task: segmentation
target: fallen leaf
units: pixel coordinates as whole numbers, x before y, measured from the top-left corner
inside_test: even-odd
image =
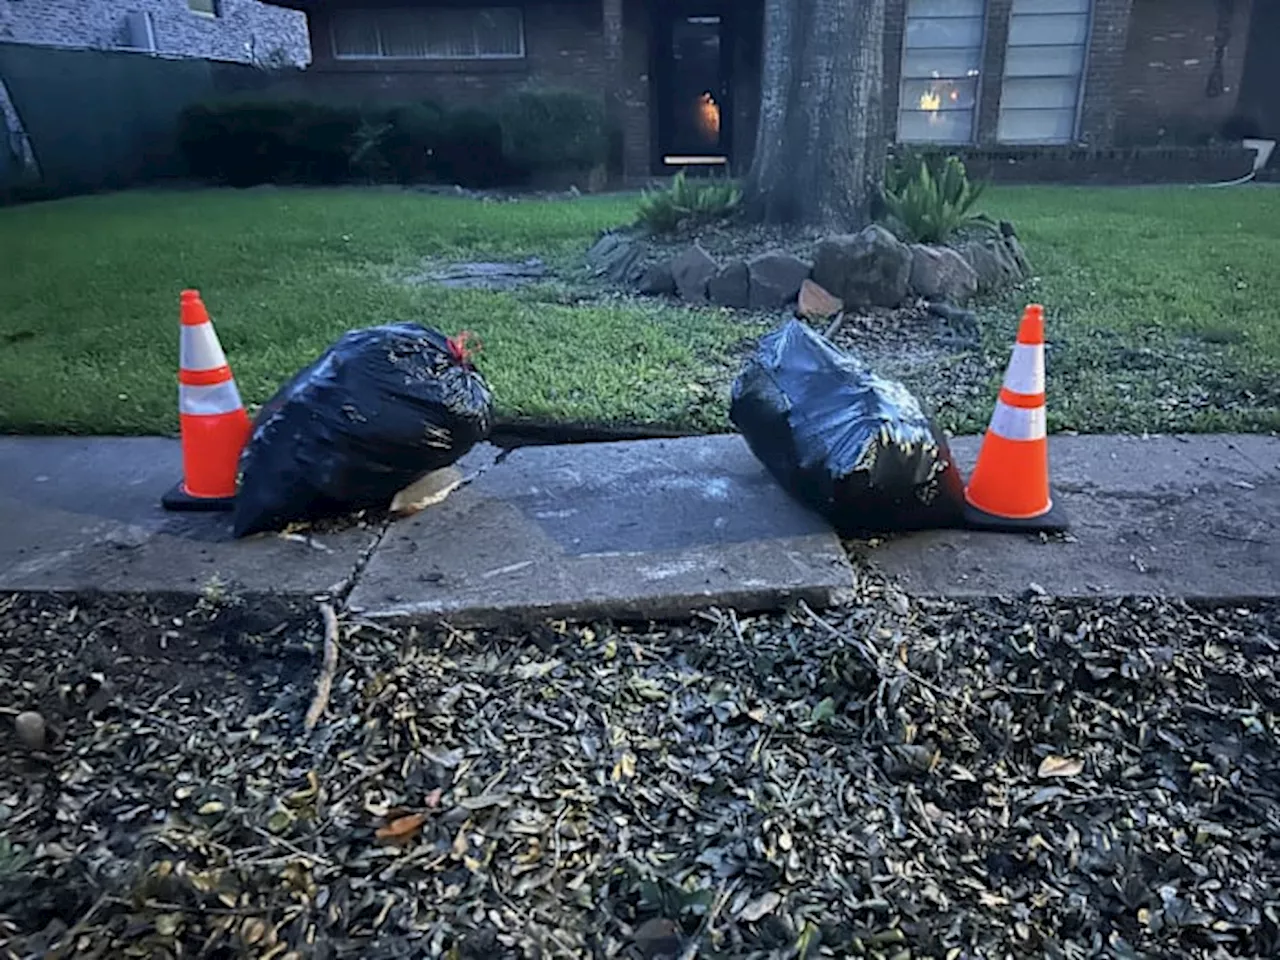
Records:
[[[163,936],[170,937],[176,934],[181,925],[182,918],[182,914],[178,913],[164,913],[157,916],[154,921],[154,926],[157,933]]]
[[[843,309],[843,301],[812,280],[806,278],[803,282],[798,297],[797,310],[800,315],[811,320],[826,319],[834,316]]]
[[[204,816],[219,813],[225,811],[225,805],[218,801],[209,801],[204,804],[198,809],[197,814]]]
[[[614,768],[612,774],[612,778],[615,782],[625,778],[631,778],[635,776],[636,770],[636,756],[627,750],[622,756]]]
[[[812,709],[811,718],[814,722],[823,722],[831,719],[836,715],[836,711],[834,701],[830,696],[822,700]]]
[[[464,798],[458,801],[458,806],[471,811],[477,811],[496,806],[509,806],[511,802],[510,798],[505,794],[486,793],[475,797]]]
[[[266,925],[260,918],[246,918],[242,926],[241,935],[245,943],[251,946],[256,944],[262,940],[266,933]]]
[[[746,922],[756,922],[775,910],[782,903],[782,897],[775,892],[769,892],[745,905],[739,913],[739,917]]]
[[[1044,805],[1057,798],[1070,795],[1068,790],[1061,787],[1043,787],[1038,790],[1025,802],[1028,809]]]
[[[426,819],[425,814],[419,813],[398,817],[385,826],[376,830],[376,837],[380,840],[407,840],[419,831]]]
[[[632,938],[644,957],[675,956],[681,949],[680,927],[669,919],[655,918],[647,921],[636,928]]]
[[[1077,776],[1083,772],[1084,765],[1082,760],[1054,755],[1048,755],[1040,764],[1037,775],[1041,778],[1070,777]]]

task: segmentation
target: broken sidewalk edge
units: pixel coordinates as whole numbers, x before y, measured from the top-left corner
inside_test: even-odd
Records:
[[[681,593],[621,600],[607,597],[542,604],[518,603],[462,606],[442,601],[396,602],[374,608],[348,606],[348,612],[358,617],[393,626],[449,626],[459,629],[520,630],[553,620],[581,623],[609,621],[622,623],[685,622],[702,612],[718,609],[744,614],[775,612],[804,602],[817,610],[852,604],[856,596],[854,572],[850,566],[848,585],[809,586],[783,590],[751,588],[703,593]]]

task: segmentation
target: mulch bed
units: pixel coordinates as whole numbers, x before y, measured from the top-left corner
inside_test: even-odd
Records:
[[[0,599],[0,700],[7,714],[38,708],[50,727],[48,748],[34,752],[0,735],[0,939],[7,957],[471,957],[526,956],[819,957],[1273,957],[1280,951],[1280,608],[1201,610],[1168,601],[1060,605],[1043,598],[993,603],[914,602],[868,576],[856,607],[758,618],[707,615],[686,625],[635,627],[549,625],[524,637],[398,631],[345,621],[331,701],[314,733],[304,730],[323,644],[317,612],[270,617],[218,596],[187,612],[142,602]]]
[[[975,432],[983,427],[1008,360],[1009,345],[998,338],[990,343],[978,324],[963,331],[929,313],[923,300],[896,309],[876,308],[848,316],[833,339],[838,346],[852,354],[881,376],[901,381],[921,400],[926,410],[948,429]],[[721,263],[779,250],[812,260],[815,247],[831,231],[733,223],[690,227],[669,235],[644,236],[641,263],[647,266],[676,257],[696,241]],[[570,277],[563,295],[566,303],[618,298],[688,307],[676,297],[643,297],[614,287],[606,280],[584,280]],[[767,329],[786,321],[793,313],[785,309],[769,311],[743,310],[730,311],[753,329]],[[824,332],[831,321],[814,319],[811,325]],[[741,360],[754,345],[754,339],[744,342]],[[717,390],[727,387],[727,383],[716,383]]]

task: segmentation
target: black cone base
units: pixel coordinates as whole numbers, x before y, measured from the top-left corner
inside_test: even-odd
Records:
[[[967,529],[991,532],[1026,533],[1043,532],[1064,532],[1069,529],[1069,522],[1065,511],[1055,497],[1051,499],[1051,509],[1046,513],[1036,517],[1024,519],[1012,519],[990,514],[965,502],[963,514],[963,526]]]
[[[193,512],[220,512],[229,511],[234,508],[235,497],[216,498],[202,497],[195,497],[186,492],[181,481],[160,498],[164,509],[172,511]]]

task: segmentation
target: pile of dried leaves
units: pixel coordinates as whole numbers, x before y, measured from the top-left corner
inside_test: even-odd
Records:
[[[706,617],[690,625],[637,629],[551,625],[522,638],[413,633],[345,621],[329,707],[312,734],[303,729],[323,645],[319,615],[264,617],[234,603],[208,604],[179,616],[155,607],[9,599],[0,603],[0,704],[45,713],[51,743],[32,753],[6,735],[0,748],[0,935],[10,956],[411,957],[585,956],[776,957],[1275,957],[1280,948],[1279,610],[1203,610],[1157,601],[1062,606],[1042,599],[994,604],[917,603],[873,585],[856,607],[767,618]]]

